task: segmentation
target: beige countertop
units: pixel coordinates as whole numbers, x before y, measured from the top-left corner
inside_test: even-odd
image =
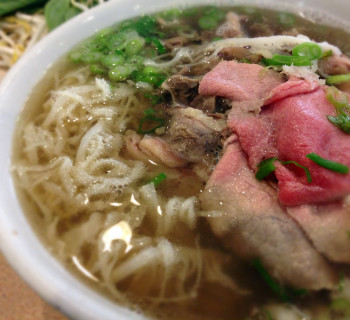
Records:
[[[12,269],[8,264],[0,252],[0,320],[67,320],[67,318],[54,309],[38,296]],[[5,73],[5,70],[0,69],[0,82]]]

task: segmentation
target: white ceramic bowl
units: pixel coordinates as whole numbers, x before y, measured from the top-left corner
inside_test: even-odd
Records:
[[[91,35],[97,30],[127,18],[145,13],[154,12],[170,6],[189,5],[200,5],[216,3],[230,5],[240,2],[232,0],[213,1],[202,0],[112,0],[107,3],[78,16],[55,30],[28,52],[11,70],[3,81],[0,88],[0,182],[0,244],[2,252],[13,267],[42,297],[70,318],[84,320],[144,319],[144,317],[118,306],[94,292],[75,278],[54,258],[50,254],[40,242],[31,228],[18,203],[9,171],[12,145],[12,136],[16,119],[33,87],[40,79],[47,68],[61,56],[81,40]],[[332,16],[333,24],[341,24],[341,20],[346,21],[350,15],[350,6],[348,0],[296,0],[289,6],[290,0],[241,0],[240,3],[266,5],[275,8],[279,6],[285,7],[292,11],[308,15],[313,10],[322,11]],[[349,23],[347,27],[350,30]]]

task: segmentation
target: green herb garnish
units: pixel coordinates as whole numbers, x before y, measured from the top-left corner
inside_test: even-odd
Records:
[[[340,163],[323,158],[315,153],[310,153],[305,156],[320,166],[332,171],[334,171],[342,174],[346,174],[350,171],[349,170],[348,166],[345,165]]]
[[[164,126],[165,120],[156,116],[155,115],[156,111],[152,108],[151,108],[144,110],[144,117],[141,119],[138,130],[138,133],[142,134],[146,134],[155,132],[156,130],[157,129],[163,126]]]
[[[280,161],[281,163],[285,165],[286,164],[293,164],[298,167],[303,169],[305,172],[307,178],[307,182],[310,183],[312,182],[312,178],[310,172],[307,167],[306,167],[302,165],[301,165],[295,161]]]
[[[259,259],[254,259],[252,265],[253,263],[253,266],[257,271],[272,291],[280,297],[280,299],[286,302],[290,302],[296,298],[303,295],[307,294],[307,290],[303,289],[297,289],[283,286],[278,283],[270,276],[268,272],[265,268],[262,263]]]
[[[274,163],[277,159],[277,157],[273,157],[273,158],[266,159],[259,163],[258,166],[259,170],[257,172],[255,176],[257,180],[261,181],[262,180],[265,178],[276,169]]]
[[[155,105],[160,103],[163,102],[163,97],[159,95],[149,93],[145,93],[144,96],[145,97],[150,100],[152,105]]]
[[[164,181],[167,177],[165,173],[162,172],[159,174],[150,181],[150,183],[152,183],[156,186],[157,186]]]
[[[280,160],[276,157],[273,158],[270,158],[262,161],[258,166],[259,170],[257,172],[255,176],[257,180],[261,181],[276,169],[274,162],[277,161],[281,162],[284,165],[289,164],[293,164],[298,167],[303,169],[305,172],[307,178],[307,182],[311,184],[312,180],[310,172],[306,166],[301,165],[295,161],[291,160],[287,161],[282,161]]]

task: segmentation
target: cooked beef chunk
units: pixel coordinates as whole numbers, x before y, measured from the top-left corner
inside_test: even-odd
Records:
[[[342,56],[331,56],[325,59],[319,60],[319,71],[323,76],[345,74],[350,73],[350,58],[344,55],[340,55]],[[341,83],[337,85],[336,86],[341,90],[350,94],[350,81],[346,81],[348,82]]]
[[[163,163],[168,166],[174,168],[187,166],[187,161],[180,155],[175,152],[169,148],[168,144],[162,138],[145,135],[143,137],[135,132],[130,130],[125,136],[126,149],[130,157],[136,160],[140,160],[147,161],[150,159],[157,163]]]
[[[262,59],[263,58],[261,55],[253,54],[246,48],[242,47],[226,47],[228,48],[223,48],[218,54],[218,56],[224,60],[228,61],[233,60],[241,61],[243,60],[247,60],[251,63],[255,63],[255,64],[259,63]]]
[[[170,38],[163,40],[163,43],[166,48],[171,50],[178,47],[183,47],[188,44],[189,40],[187,37],[181,36],[175,36],[177,37]]]
[[[217,36],[225,38],[242,37],[244,36],[244,33],[241,27],[240,18],[236,13],[232,12],[228,12],[226,16],[226,21],[221,25],[217,28],[216,35]]]
[[[214,57],[216,58],[211,59],[208,61],[202,62],[188,66],[184,67],[180,72],[181,75],[193,77],[206,75],[205,74],[213,69],[221,60],[219,57]]]
[[[215,108],[215,112],[218,113],[225,113],[227,110],[231,109],[232,105],[230,100],[220,97],[216,97]]]
[[[332,75],[345,74],[350,72],[350,58],[344,55],[338,56],[333,55],[329,57],[324,59],[319,60],[318,64],[321,74],[325,76],[330,75]]]
[[[189,104],[190,107],[193,108],[201,110],[207,113],[211,113],[218,112],[216,106],[216,98],[215,96],[205,97],[207,96],[197,95]]]
[[[250,37],[262,37],[273,36],[274,34],[274,33],[268,24],[256,22],[257,23],[253,23],[249,28],[249,31]]]
[[[225,126],[225,121],[219,119],[215,119],[206,115],[200,110],[188,107],[189,108],[177,108],[171,112],[172,116],[166,138],[169,148],[179,154],[190,162],[194,162],[201,161],[206,154],[214,151],[215,147],[220,143],[221,132]]]
[[[261,259],[262,263],[274,278],[293,286],[310,290],[331,289],[337,284],[337,280],[331,268],[327,262],[313,247],[295,222],[286,214],[285,210],[278,203],[276,190],[265,182],[258,182],[248,165],[246,158],[239,145],[238,140],[231,137],[231,143],[227,147],[223,156],[216,167],[206,186],[205,190],[200,196],[202,207],[207,210],[223,210],[223,216],[208,219],[214,232],[234,253],[246,260]]]
[[[187,105],[198,95],[199,77],[189,77],[178,74],[168,78],[161,86],[162,89],[168,91],[171,95],[175,104]]]
[[[256,64],[239,63],[232,61],[223,61],[208,73],[204,77],[200,83],[199,92],[202,95],[213,95],[220,96],[231,99],[233,102],[233,107],[245,110],[259,110],[272,89],[284,82],[284,78],[277,72],[270,70],[268,70]]]

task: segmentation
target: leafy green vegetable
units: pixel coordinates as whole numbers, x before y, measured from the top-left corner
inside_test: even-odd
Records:
[[[313,60],[319,59],[323,57],[323,51],[321,47],[317,44],[313,42],[305,42],[295,46],[292,50],[292,55],[295,56],[304,56],[308,58],[308,59],[312,61]]]
[[[81,12],[82,11],[75,7],[72,7],[69,0],[50,0],[45,6],[44,11],[45,17],[49,30],[52,30],[58,26]]]
[[[268,66],[281,66],[286,65],[291,66],[289,65],[302,66],[310,66],[311,64],[310,60],[305,56],[297,56],[279,55],[275,54],[271,59],[267,59],[267,58],[262,59],[263,63]]]
[[[346,174],[350,171],[349,170],[348,166],[345,165],[340,163],[323,158],[315,153],[310,153],[305,156],[320,166],[332,171],[334,171],[342,174]]]
[[[39,6],[44,4],[48,1],[46,0],[1,0],[0,3],[0,16],[4,16],[3,15],[12,13],[20,9],[25,9],[31,6]]]
[[[162,172],[159,174],[150,181],[150,183],[152,183],[156,186],[157,186],[164,181],[167,177],[165,173]]]
[[[265,178],[276,169],[275,165],[274,164],[275,161],[278,161],[285,165],[288,164],[293,164],[303,169],[305,172],[307,178],[307,182],[311,184],[312,180],[310,172],[305,166],[301,165],[295,161],[291,160],[287,161],[282,161],[277,158],[278,157],[274,157],[262,161],[258,166],[259,170],[257,172],[255,176],[257,180],[261,181]]]
[[[296,298],[303,295],[307,294],[307,290],[303,289],[297,289],[283,286],[278,283],[270,276],[268,272],[265,268],[262,263],[259,259],[254,259],[252,265],[253,263],[253,266],[273,292],[278,295],[280,299],[286,302],[290,302],[294,300]]]

